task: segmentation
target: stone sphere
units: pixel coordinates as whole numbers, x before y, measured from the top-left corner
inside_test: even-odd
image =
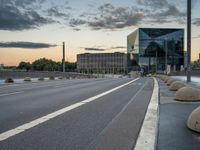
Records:
[[[176,81],[174,82],[170,85],[170,90],[172,91],[176,91],[180,89],[181,88],[186,86],[187,85],[180,81]]]
[[[31,78],[30,77],[26,77],[25,79],[24,77],[24,81],[30,82],[31,80]]]
[[[54,76],[50,76],[49,79],[50,80],[55,80],[55,77]]]
[[[169,86],[170,85],[177,80],[171,79],[167,81],[167,85]]]
[[[200,107],[199,107],[195,109],[190,115],[187,121],[187,127],[192,130],[198,132],[200,132]]]
[[[166,84],[168,81],[169,80],[172,78],[166,77],[164,81]]]
[[[14,83],[14,82],[13,78],[7,78],[5,81],[5,83]]]
[[[38,78],[39,81],[43,81],[44,79],[44,77],[42,77]]]
[[[175,100],[184,101],[191,102],[195,101],[199,101],[200,100],[200,96],[199,92],[200,94],[199,90],[196,89],[191,87],[185,87],[181,88],[177,91],[175,96]]]

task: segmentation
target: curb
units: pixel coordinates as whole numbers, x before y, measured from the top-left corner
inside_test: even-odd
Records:
[[[151,99],[148,107],[147,110],[142,126],[137,140],[135,145],[134,150],[144,150],[148,149],[149,150],[153,150],[156,148],[157,136],[158,117],[159,107],[159,86],[157,80],[154,78],[153,77],[154,83],[154,87]]]

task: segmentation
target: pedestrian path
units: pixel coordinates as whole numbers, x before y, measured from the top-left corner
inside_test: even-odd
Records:
[[[200,148],[200,134],[192,131],[187,128],[186,123],[189,116],[192,111],[199,106],[200,106],[200,102],[183,102],[175,101],[174,99],[175,95],[175,91],[169,91],[169,88],[162,80],[158,79],[158,81],[160,89],[160,94],[159,121],[158,129],[157,146],[157,150],[199,150]],[[174,78],[182,80],[185,78],[181,77],[176,77]],[[193,83],[190,85],[193,86]],[[193,81],[194,83],[194,79],[193,77]]]

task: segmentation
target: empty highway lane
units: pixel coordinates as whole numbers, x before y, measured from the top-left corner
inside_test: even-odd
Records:
[[[106,78],[102,79],[88,79],[66,80],[47,81],[35,83],[28,83],[8,85],[0,85],[0,149],[3,150],[59,150],[66,149],[64,150],[105,149],[125,149],[130,150],[134,147],[149,101],[151,98],[153,87],[153,80],[150,78],[138,78],[134,79],[122,78],[117,79]]]

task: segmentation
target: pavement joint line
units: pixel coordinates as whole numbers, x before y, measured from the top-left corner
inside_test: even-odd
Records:
[[[159,88],[157,80],[154,78],[153,77],[154,81],[154,87],[151,99],[148,107],[147,110],[142,126],[137,140],[135,145],[134,150],[146,150],[148,147],[148,150],[154,150],[156,147],[157,128],[158,119],[159,99]]]
[[[14,92],[10,93],[0,94],[0,97],[12,95],[24,93],[24,91],[17,91],[19,92]]]
[[[97,95],[89,98],[77,103],[71,105],[56,111],[52,113],[48,114],[44,116],[29,122],[15,128],[4,132],[0,134],[0,141],[3,141],[7,139],[23,132],[36,126],[45,122],[49,120],[65,113],[69,111],[79,107],[83,105],[93,101],[110,93],[115,91],[132,83],[138,80],[140,78],[137,78],[131,81],[116,87],[107,91]]]

